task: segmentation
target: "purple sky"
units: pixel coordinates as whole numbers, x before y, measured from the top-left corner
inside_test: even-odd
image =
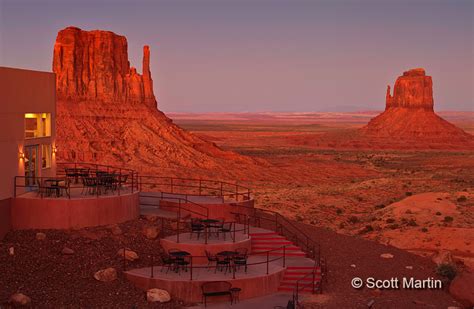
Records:
[[[54,41],[58,30],[73,24],[85,30],[97,29],[110,30],[128,37],[130,63],[141,70],[142,45],[149,44],[151,49],[151,68],[160,109],[166,112],[253,111],[353,111],[384,108],[386,85],[391,84],[406,69],[423,66],[434,79],[435,110],[474,110],[474,0],[417,1],[357,1],[239,0],[201,1],[197,0],[141,1],[82,1],[0,0],[0,65],[50,71]]]

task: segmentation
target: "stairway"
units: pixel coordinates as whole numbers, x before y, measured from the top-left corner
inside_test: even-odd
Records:
[[[292,292],[296,289],[297,281],[302,279],[299,283],[299,293],[312,293],[312,289],[313,275],[307,275],[313,272],[314,267],[308,266],[288,266],[278,289],[280,291]],[[314,279],[315,292],[320,291],[321,275],[321,268],[316,266],[316,273]],[[306,285],[303,288],[302,285]]]
[[[251,238],[252,252],[253,254],[264,253],[270,250],[282,248],[269,253],[270,256],[282,256],[284,252],[282,246],[286,246],[285,249],[285,256],[290,257],[306,257],[306,253],[301,250],[301,248],[296,246],[290,241],[275,232],[262,232],[258,233],[250,233]]]

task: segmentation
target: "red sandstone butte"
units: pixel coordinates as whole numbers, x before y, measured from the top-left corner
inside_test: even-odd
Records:
[[[396,80],[392,96],[390,92],[390,85],[387,89],[385,111],[371,120],[366,126],[361,129],[361,132],[369,136],[393,138],[399,140],[421,140],[427,143],[442,143],[445,141],[451,144],[456,143],[460,144],[474,141],[474,137],[438,116],[434,111],[433,89],[432,91],[433,84],[431,76],[427,76],[424,69],[420,68],[416,68],[405,72]]]
[[[225,151],[210,143],[178,127],[158,109],[153,89],[153,82],[150,70],[150,49],[146,45],[143,50],[143,62],[142,75],[128,61],[127,41],[125,37],[109,31],[94,30],[84,31],[76,27],[67,27],[59,32],[54,46],[53,69],[57,77],[57,108],[56,119],[58,154],[59,160],[95,162],[120,166],[125,165],[138,170],[150,172],[154,169],[163,173],[172,172],[176,175],[184,175],[193,168],[192,172],[196,174],[209,173],[210,168],[216,173],[242,170],[241,166],[236,166],[232,164],[253,163],[249,158]]]
[[[135,68],[131,67],[128,59],[127,44],[126,38],[109,31],[96,30],[92,31],[84,31],[75,27],[68,27],[58,33],[54,48],[53,65],[53,70],[57,75],[57,90],[59,98],[79,100],[89,100],[123,102],[135,102],[144,103],[150,106],[156,106],[156,101],[153,91],[153,84],[149,67],[150,61],[150,52],[148,46],[144,46],[143,65],[143,75],[138,74]]]

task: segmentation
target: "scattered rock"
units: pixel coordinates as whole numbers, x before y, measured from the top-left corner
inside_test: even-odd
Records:
[[[129,261],[134,261],[138,259],[139,257],[137,253],[129,249],[119,249],[117,253],[117,255],[123,258],[125,254],[125,259]]]
[[[46,238],[46,234],[44,233],[39,232],[37,233],[36,234],[36,239],[39,240],[45,240]]]
[[[106,282],[108,282],[113,281],[117,279],[117,272],[115,268],[108,268],[101,270],[97,271],[94,275],[94,278],[99,281]]]
[[[451,295],[467,308],[470,308],[474,306],[474,272],[467,270],[457,275],[451,283],[449,287],[449,291]]]
[[[151,226],[147,226],[143,228],[143,232],[144,236],[148,239],[155,239],[158,237],[159,233],[159,231],[157,227]]]
[[[432,257],[432,261],[438,265],[444,264],[453,265],[454,265],[454,263],[451,252],[447,250],[440,250],[439,252],[434,254]]]
[[[391,259],[395,256],[392,254],[388,253],[384,253],[380,255],[381,258],[390,259]]]
[[[71,249],[67,247],[64,247],[62,251],[62,254],[65,255],[71,255],[75,253],[74,250]]]
[[[161,302],[159,303],[169,302],[171,299],[171,297],[169,293],[165,290],[154,288],[153,289],[149,289],[147,292],[147,301],[150,302]]]
[[[10,298],[10,303],[14,305],[15,306],[25,306],[30,304],[31,302],[31,298],[22,293],[14,293]]]
[[[14,247],[10,247],[8,250],[9,255],[12,256],[16,253],[15,252]]]
[[[144,216],[144,217],[147,221],[151,222],[155,222],[157,221],[159,217],[157,215],[149,214],[147,215]]]
[[[117,236],[123,234],[123,232],[121,228],[119,226],[115,225],[111,227],[111,232],[112,234]]]
[[[413,270],[413,266],[407,266],[404,268],[411,270]]]
[[[354,264],[349,265],[353,268],[356,268],[356,265]]]

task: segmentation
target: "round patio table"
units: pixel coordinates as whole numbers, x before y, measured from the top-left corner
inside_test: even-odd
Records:
[[[190,255],[190,253],[185,251],[176,251],[174,252],[170,252],[169,255],[179,258],[180,257],[182,257]]]
[[[238,254],[238,252],[234,251],[221,251],[223,252],[219,252],[215,255],[218,255],[228,257],[232,257]]]

